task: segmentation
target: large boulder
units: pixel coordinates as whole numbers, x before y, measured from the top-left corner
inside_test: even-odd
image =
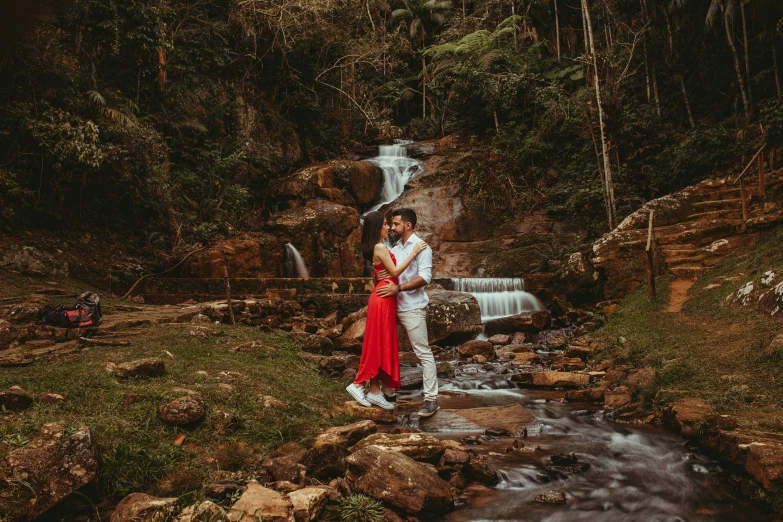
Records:
[[[725,300],[726,303],[734,306],[754,309],[768,316],[774,316],[780,313],[783,308],[783,273],[773,270],[766,272],[759,278],[744,284],[737,290],[731,293]]]
[[[203,501],[196,504],[189,506],[183,510],[173,522],[226,522],[226,512],[221,506],[210,501]]]
[[[366,420],[347,425],[329,428],[315,438],[314,447],[323,444],[339,444],[348,447],[353,445],[368,436],[377,432],[378,428],[376,424],[370,420]]]
[[[690,438],[695,438],[699,436],[701,427],[710,411],[714,410],[714,405],[702,399],[689,397],[680,400],[674,403],[663,412],[671,425],[680,432],[683,437]]]
[[[311,522],[317,519],[328,503],[329,499],[329,494],[325,489],[314,487],[308,487],[288,493],[288,496],[292,504],[293,514],[296,522]]]
[[[488,360],[494,360],[496,356],[493,345],[489,341],[477,340],[471,340],[461,345],[459,349],[459,355],[464,358],[469,358],[473,356],[480,355],[484,357]]]
[[[369,446],[354,453],[347,458],[349,468],[346,476],[354,492],[366,494],[409,514],[416,516],[440,515],[452,509],[454,501],[450,485],[438,476],[434,468],[417,462],[411,458],[398,452],[377,446]]]
[[[430,285],[425,289],[430,299],[427,314],[428,335],[430,344],[444,344],[465,341],[482,332],[481,312],[476,298],[470,294],[445,290],[437,285]]]
[[[121,500],[115,509],[110,519],[110,522],[162,522],[171,519],[177,512],[177,498],[161,498],[142,493],[132,493]]]
[[[335,160],[326,163],[309,166],[298,171],[277,183],[270,189],[268,197],[287,208],[293,208],[304,205],[306,201],[318,198],[325,198],[341,204],[357,204],[364,207],[376,200],[380,195],[384,182],[382,169],[370,163],[346,160]]]
[[[443,453],[446,448],[443,441],[422,433],[403,433],[397,434],[377,433],[364,438],[351,448],[352,453],[370,446],[375,446],[399,452],[408,456],[415,460],[432,461],[437,461]]]
[[[217,241],[204,250],[193,255],[187,260],[184,272],[188,275],[201,278],[223,278],[227,267],[230,277],[250,278],[283,277],[284,253],[284,244],[283,240],[270,234],[260,233],[245,233],[238,237]]]
[[[305,206],[290,209],[273,215],[266,225],[267,229],[290,240],[297,248],[304,261],[310,268],[310,275],[314,277],[357,277],[362,274],[364,266],[360,252],[361,233],[358,211],[354,208],[322,199],[316,199],[308,202]]]
[[[227,519],[231,522],[257,522],[261,519],[265,522],[293,522],[293,507],[291,501],[278,492],[264,487],[255,481],[251,481],[242,495],[230,509]]]
[[[569,256],[550,279],[548,289],[553,295],[563,297],[571,303],[578,305],[594,301],[597,295],[597,290],[598,275],[594,270],[588,259],[582,254],[577,252]]]
[[[577,387],[589,385],[590,378],[587,374],[551,371],[543,371],[545,372],[522,373],[512,376],[512,380],[522,385],[527,385],[535,387]]]
[[[443,409],[434,416],[425,420],[422,424],[430,431],[437,432],[473,432],[478,431],[482,432],[488,429],[508,432],[514,435],[522,435],[527,427],[537,421],[530,412],[520,404],[501,406],[492,406],[476,408],[450,409]]]
[[[21,411],[30,407],[34,399],[33,395],[19,386],[13,386],[0,392],[0,410],[13,411]]]
[[[93,434],[88,428],[79,428],[75,433],[63,438],[63,424],[52,424],[42,427],[42,436],[25,447],[11,451],[0,464],[0,512],[8,517],[8,520],[32,520],[44,513],[64,498],[96,479],[98,468],[98,461]]]
[[[16,245],[4,244],[3,250],[0,254],[0,268],[56,279],[67,278],[69,274],[69,268],[68,263],[64,261],[61,255],[44,252],[33,246]]]
[[[550,325],[551,317],[549,311],[535,311],[531,312],[525,312],[521,314],[492,320],[487,322],[485,326],[485,330],[487,334],[492,335],[500,333],[525,332],[536,333],[546,328]]]
[[[345,446],[333,443],[321,443],[308,450],[303,459],[302,463],[307,469],[309,475],[323,482],[327,482],[332,479],[340,477],[344,475],[347,465],[345,459],[349,453]]]

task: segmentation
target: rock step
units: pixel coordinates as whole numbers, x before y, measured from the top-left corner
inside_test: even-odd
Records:
[[[708,225],[697,227],[677,233],[657,236],[659,245],[679,243],[686,241],[690,242],[704,240],[710,240],[710,242],[728,235],[734,235],[738,226],[743,224],[742,220],[716,220]]]
[[[691,222],[712,220],[719,219],[729,219],[741,217],[741,209],[737,208],[736,209],[722,210],[712,210],[703,212],[699,212],[691,214],[686,218],[685,222]]]
[[[694,208],[701,211],[718,210],[726,210],[741,209],[741,198],[733,198],[731,199],[699,201],[691,203]]]
[[[710,254],[702,250],[695,250],[693,251],[683,251],[676,253],[665,255],[665,262],[670,266],[677,263],[694,261],[697,262],[703,262],[708,258]]]
[[[684,265],[684,266],[669,267],[669,271],[676,276],[685,279],[696,279],[700,274],[708,269],[707,267],[701,266]]]

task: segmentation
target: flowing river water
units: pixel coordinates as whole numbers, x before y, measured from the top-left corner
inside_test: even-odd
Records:
[[[503,374],[504,363],[464,364],[454,362],[455,377],[441,379],[441,407],[446,410],[522,404],[537,420],[528,426],[527,437],[489,437],[481,431],[439,422],[437,414],[429,419],[420,419],[414,414],[403,421],[437,437],[459,440],[467,436],[479,436],[480,444],[468,446],[486,457],[491,467],[499,473],[501,480],[495,487],[471,485],[456,509],[442,519],[449,522],[513,520],[551,522],[597,521],[616,522],[684,522],[688,521],[761,522],[775,520],[755,505],[738,497],[730,487],[727,475],[717,463],[689,446],[682,438],[659,428],[640,425],[625,425],[612,422],[595,405],[573,404],[563,402],[564,392],[520,389]],[[552,468],[550,456],[563,453],[575,453],[579,463],[590,465],[585,472],[570,472]],[[552,489],[563,491],[568,499],[563,505],[536,502],[535,497]],[[402,369],[403,374],[421,372],[420,368],[410,363]],[[402,392],[398,400],[419,399],[416,392]],[[522,448],[513,449],[515,438],[524,444]]]

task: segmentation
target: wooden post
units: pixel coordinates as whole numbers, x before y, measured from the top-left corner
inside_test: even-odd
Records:
[[[227,299],[227,304],[229,315],[231,325],[236,325],[232,305],[231,292],[229,278],[227,267],[228,266],[224,265],[224,271],[225,283]]]
[[[656,297],[654,259],[654,245],[653,228],[654,212],[652,209],[649,216],[648,237],[646,248],[646,252],[648,273],[648,290],[650,301],[655,300]]]
[[[741,201],[742,217],[744,223],[748,220],[748,210],[747,199],[745,190],[744,185],[744,179],[740,177],[740,191]]]
[[[765,153],[761,152],[759,156],[759,161],[758,165],[759,171],[759,195],[764,197],[765,193],[765,182],[766,184],[765,175]]]

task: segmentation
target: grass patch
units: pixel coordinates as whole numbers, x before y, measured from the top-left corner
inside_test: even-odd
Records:
[[[766,355],[764,351],[774,336],[783,330],[783,319],[767,317],[755,311],[725,305],[724,300],[733,291],[771,269],[783,270],[783,228],[761,234],[755,247],[718,264],[700,278],[689,291],[689,298],[680,314],[667,312],[671,278],[658,279],[658,297],[650,303],[646,287],[622,300],[617,311],[597,334],[608,347],[603,356],[614,359],[616,363],[655,367],[658,373],[659,401],[671,400],[681,396],[697,396],[713,402],[721,413],[741,414],[740,420],[759,428],[759,417],[767,417],[766,427],[778,429],[783,426],[783,422],[772,414],[783,414],[783,357],[779,354]]]
[[[128,347],[93,347],[49,361],[39,361],[28,367],[4,368],[0,376],[0,390],[17,384],[39,396],[45,392],[59,393],[67,399],[61,405],[46,405],[38,403],[24,413],[3,415],[0,424],[0,457],[30,442],[42,425],[49,422],[65,422],[68,431],[86,425],[94,431],[101,450],[102,465],[99,477],[101,495],[118,498],[133,491],[147,490],[157,481],[183,469],[234,469],[238,466],[251,472],[260,464],[261,456],[282,443],[306,439],[324,427],[347,419],[334,417],[334,405],[346,399],[341,385],[320,375],[314,366],[304,361],[299,350],[283,335],[262,333],[256,328],[216,326],[220,334],[203,339],[189,336],[189,325],[161,325],[150,329],[146,334],[127,338],[132,344]],[[186,394],[177,387],[199,392],[207,406],[206,418],[195,426],[187,428],[168,426],[157,418],[157,408],[163,402]],[[116,363],[156,356],[166,361],[167,373],[159,378],[117,380],[104,369],[108,362]],[[228,350],[239,344],[257,339],[275,348],[261,352],[233,353]],[[286,405],[279,408],[265,408],[257,399],[258,394],[275,396]],[[186,435],[185,443],[178,447],[172,441],[181,433]],[[163,350],[171,352],[176,358],[169,360]],[[233,421],[227,424],[225,414],[232,415]]]

